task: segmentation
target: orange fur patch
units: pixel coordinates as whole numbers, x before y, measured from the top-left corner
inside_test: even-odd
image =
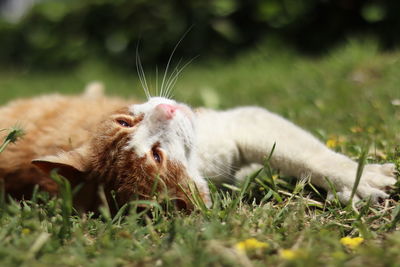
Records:
[[[73,187],[84,182],[84,186],[75,198],[75,205],[81,211],[96,210],[100,202],[98,196],[98,187],[101,183],[105,189],[107,198],[112,209],[111,190],[116,193],[117,200],[120,205],[132,199],[150,199],[153,187],[158,176],[162,182],[158,183],[154,193],[161,195],[166,192],[170,197],[179,199],[185,203],[185,209],[191,206],[182,188],[186,189],[189,178],[183,167],[178,164],[167,160],[166,164],[159,166],[153,164],[145,157],[138,157],[134,152],[125,149],[131,134],[136,127],[122,127],[115,122],[117,118],[122,117],[133,126],[141,122],[144,116],[133,116],[127,106],[134,103],[122,99],[103,97],[99,96],[95,98],[53,95],[15,101],[0,109],[0,129],[10,127],[18,123],[25,129],[26,135],[15,144],[11,144],[0,156],[0,177],[4,182],[6,192],[19,199],[30,197],[34,185],[38,184],[40,188],[53,194],[57,193],[57,186],[49,176],[49,171],[54,167],[61,168],[60,173],[68,177]],[[36,166],[32,165],[31,161],[38,158]],[[4,132],[0,132],[0,138],[5,136]],[[72,168],[62,168],[70,164]]]

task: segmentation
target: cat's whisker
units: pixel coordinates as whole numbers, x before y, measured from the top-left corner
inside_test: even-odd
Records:
[[[222,176],[226,179],[231,181],[235,181],[235,173],[241,169],[239,167],[235,167],[231,165],[228,165],[222,162],[222,160],[217,159],[213,159],[212,161],[207,158],[202,158],[202,162],[203,160],[205,162],[207,166],[209,166],[214,169],[217,170],[217,174],[216,172],[215,175],[208,177],[218,177]],[[191,149],[194,147],[192,143],[190,146],[189,144],[189,149]],[[221,165],[225,165],[225,167],[221,167]]]
[[[224,170],[220,169],[212,175],[211,175],[206,176],[206,178],[213,179],[223,178],[223,180],[231,182],[235,182],[236,180],[235,175]]]
[[[230,166],[226,166],[226,168],[224,168],[220,166],[221,162],[219,162],[213,161],[215,162],[210,161],[207,159],[203,159],[207,164],[218,171],[211,177],[221,177],[221,176],[228,180],[233,181],[235,181],[235,173],[241,169],[236,167]]]
[[[172,59],[176,51],[180,44],[186,36],[191,29],[191,26],[183,35],[177,43],[174,48],[168,60],[165,71],[164,72],[163,78],[161,86],[161,96],[165,96],[163,97],[167,96],[163,94],[165,89],[164,90],[164,85],[168,82],[167,77],[169,68],[172,61]]]
[[[231,180],[236,180],[234,179],[234,175],[239,169],[232,166],[226,166],[226,169],[220,166],[219,162],[213,162],[206,160],[204,161],[208,162],[208,165],[212,165],[212,168],[214,168],[219,172],[215,175],[218,177],[219,176],[224,176],[224,178],[227,178]]]
[[[138,50],[138,46],[137,45],[136,56],[136,67],[139,79],[147,99],[149,99],[151,98],[151,94],[150,94],[146,79],[145,72],[144,72],[140,57]]]
[[[167,86],[167,94],[171,96],[172,90],[174,87],[178,79],[178,76],[176,75],[179,75],[178,70],[178,68],[176,68],[176,74],[173,75],[175,76],[171,76],[171,78]]]
[[[166,81],[165,92],[165,96],[166,98],[170,98],[170,93],[169,89],[171,81],[172,78],[175,77],[175,73],[178,72],[179,66],[182,60],[179,60],[179,61],[174,69],[167,79]]]
[[[187,63],[185,63],[179,70],[179,63],[178,65],[175,69],[173,73],[172,73],[170,78],[167,84],[167,88],[166,90],[168,95],[171,92],[175,85],[178,80],[179,76],[187,66],[191,64],[198,56],[191,58]]]
[[[222,161],[221,159],[215,158],[211,160],[205,157],[202,157],[202,161],[206,163],[207,166],[210,166],[210,168],[214,168],[219,173],[216,173],[215,177],[222,176],[227,179],[234,181],[235,179],[234,177],[235,173],[241,169],[240,167],[236,167],[232,165]],[[189,144],[187,144],[188,147],[191,151],[196,150],[194,142]],[[181,133],[185,133],[184,129],[182,129]],[[223,167],[220,166],[225,166]]]
[[[161,85],[161,97],[165,97],[167,95],[163,94],[165,93],[164,89],[165,91],[164,85],[166,82],[168,72],[172,59],[173,56],[178,46],[182,39],[181,39],[174,48],[168,60],[164,73]]]
[[[150,94],[146,79],[144,71],[141,65],[140,66],[140,76],[139,74],[141,84],[148,99],[151,98],[151,94]]]
[[[159,95],[158,82],[158,68],[156,65],[156,77],[155,84],[156,82],[155,88],[156,92],[156,96],[161,96]]]

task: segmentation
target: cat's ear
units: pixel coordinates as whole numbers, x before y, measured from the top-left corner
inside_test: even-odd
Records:
[[[82,147],[75,150],[67,152],[63,152],[56,155],[51,155],[36,159],[32,160],[32,164],[36,165],[38,167],[43,171],[48,174],[54,169],[58,169],[58,173],[71,180],[80,177],[85,173],[88,172],[90,167],[89,162],[89,158],[88,151],[87,147]]]

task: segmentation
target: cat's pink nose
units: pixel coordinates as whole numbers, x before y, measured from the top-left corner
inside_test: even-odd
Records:
[[[158,104],[155,108],[164,118],[168,120],[173,118],[178,107],[168,104]]]

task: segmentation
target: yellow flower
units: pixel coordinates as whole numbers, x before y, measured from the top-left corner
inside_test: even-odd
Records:
[[[286,260],[293,260],[297,259],[302,258],[306,255],[305,254],[302,250],[296,249],[283,249],[279,251],[279,253],[280,257]]]
[[[21,232],[23,235],[29,235],[31,232],[32,231],[28,228],[23,228]]]
[[[364,238],[360,237],[354,237],[356,238],[348,237],[344,237],[340,239],[340,243],[350,249],[356,249],[362,242],[363,244]]]
[[[331,138],[333,139],[328,139],[326,142],[326,146],[330,148],[334,148],[338,146],[339,144],[337,139],[335,139]]]
[[[330,148],[335,148],[338,144],[337,145],[337,140],[335,139],[328,139],[326,143],[326,146]]]
[[[259,249],[264,249],[269,247],[269,244],[264,242],[261,242],[254,238],[249,238],[251,239],[247,239],[241,242],[238,242],[235,246],[236,249],[240,251],[249,251]]]
[[[335,148],[343,144],[345,141],[346,140],[345,137],[341,136],[331,136],[326,142],[326,146],[330,148]]]

